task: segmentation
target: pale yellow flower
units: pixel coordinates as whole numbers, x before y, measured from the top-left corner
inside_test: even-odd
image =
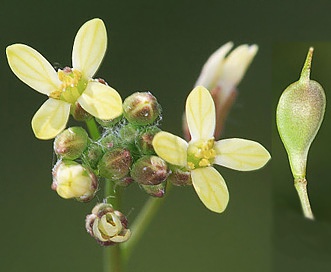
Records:
[[[189,143],[179,137],[167,132],[160,132],[154,136],[153,143],[156,154],[169,163],[189,169],[191,173],[192,183],[196,192],[206,207],[212,211],[220,213],[224,211],[228,203],[229,195],[225,181],[216,169],[211,165],[216,164],[237,170],[244,171],[256,170],[264,166],[270,158],[270,154],[263,146],[256,142],[249,140],[234,138],[215,141],[213,136],[215,128],[215,107],[214,102],[208,90],[201,86],[197,86],[189,95],[186,102],[186,113],[189,130],[192,138]]]
[[[228,42],[222,46],[211,55],[206,62],[203,67],[195,86],[203,86],[209,90],[212,90],[217,87],[221,88],[223,96],[228,96],[231,91],[240,83],[246,72],[248,68],[255,56],[258,50],[258,45],[251,45],[243,44],[237,47],[232,51],[230,52],[233,46],[233,42]]]
[[[64,129],[68,120],[70,113],[73,113],[78,103],[84,110],[97,118],[107,120],[112,119],[122,114],[122,101],[120,96],[117,91],[110,87],[92,79],[100,65],[105,54],[107,46],[107,35],[105,26],[102,20],[98,19],[92,19],[84,24],[79,30],[75,38],[72,53],[72,69],[67,67],[62,70],[55,71],[51,64],[38,52],[29,46],[22,44],[15,44],[8,46],[6,51],[9,64],[12,70],[17,77],[32,88],[39,92],[48,96],[49,98],[40,108],[35,114],[32,120],[32,128],[37,138],[44,139],[52,139]]]

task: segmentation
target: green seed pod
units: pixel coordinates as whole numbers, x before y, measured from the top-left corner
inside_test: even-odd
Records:
[[[161,112],[161,108],[155,97],[151,93],[147,92],[136,92],[125,99],[123,103],[123,113],[125,118],[131,123],[135,125],[139,125],[141,126],[150,124],[154,122]]]
[[[310,71],[313,52],[313,48],[310,48],[304,65],[301,74],[300,79],[287,87],[281,96],[277,107],[276,118],[277,125],[280,136],[288,154],[291,169],[295,180],[305,179],[307,157],[310,146],[318,131],[322,122],[326,105],[326,100],[324,91],[319,83],[310,79]]]

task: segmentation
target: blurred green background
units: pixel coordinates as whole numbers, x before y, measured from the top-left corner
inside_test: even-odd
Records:
[[[42,141],[35,139],[30,126],[31,117],[46,98],[19,81],[10,71],[5,56],[5,46],[18,42],[27,44],[38,50],[52,63],[70,65],[72,42],[77,31],[84,22],[95,17],[103,19],[108,30],[109,46],[105,59],[96,76],[105,78],[124,98],[135,91],[149,90],[157,97],[163,108],[163,129],[181,136],[181,119],[186,97],[191,90],[203,64],[211,53],[230,39],[237,45],[244,43],[257,43],[260,48],[258,53],[239,88],[239,96],[229,116],[223,136],[246,138],[258,141],[271,151],[273,115],[276,98],[287,85],[296,79],[305,55],[294,47],[291,56],[298,57],[298,63],[285,70],[283,65],[279,66],[278,77],[271,69],[271,63],[280,64],[276,53],[272,55],[272,43],[289,39],[308,40],[328,40],[328,35],[314,26],[328,24],[328,9],[312,7],[310,1],[300,1],[300,8],[293,3],[275,5],[262,0],[248,1],[187,1],[183,0],[153,1],[56,1],[50,2],[38,0],[24,1],[2,1],[0,12],[0,78],[2,83],[1,110],[1,172],[0,209],[2,215],[0,265],[1,271],[102,271],[102,248],[85,232],[84,219],[98,200],[85,204],[62,199],[51,190],[52,141]],[[174,188],[133,254],[129,264],[129,272],[164,271],[249,271],[282,271],[300,263],[331,266],[325,258],[330,250],[330,224],[327,178],[328,160],[321,160],[321,156],[327,157],[327,122],[325,122],[312,150],[308,179],[316,180],[310,191],[317,218],[322,219],[313,224],[303,221],[291,181],[285,154],[274,132],[273,163],[258,171],[242,173],[218,167],[227,183],[230,193],[230,204],[222,215],[211,213],[203,206],[192,187]],[[124,212],[132,222],[147,196],[133,184],[125,193]],[[326,57],[316,49],[313,70]],[[313,255],[311,259],[303,259],[300,253],[307,254],[304,247]],[[271,75],[280,79],[271,85]],[[324,73],[331,62],[325,60]],[[325,87],[331,83],[326,74]],[[292,65],[291,57],[283,60]],[[298,238],[297,229],[303,233]],[[311,235],[305,237],[306,229]],[[321,228],[327,236],[321,235]]]

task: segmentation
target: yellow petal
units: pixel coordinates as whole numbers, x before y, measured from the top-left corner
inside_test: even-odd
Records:
[[[26,45],[22,44],[14,44],[7,47],[6,52],[9,65],[14,73],[19,79],[32,88],[39,92],[47,95],[57,89],[61,82],[59,80],[57,74],[55,70],[49,62],[38,52],[34,49]]]
[[[223,178],[217,170],[212,167],[207,167],[205,168],[198,168],[191,171],[192,182],[195,190],[198,195],[200,199],[206,207],[212,211],[219,213],[223,212],[227,206],[229,199],[229,195],[227,187],[225,182]]]
[[[212,138],[214,133],[215,127],[215,107],[214,102],[208,90],[202,86],[198,86],[193,89],[189,95],[186,102],[186,113],[189,130],[193,141],[199,139],[208,139]]]
[[[211,55],[206,62],[203,67],[200,75],[195,85],[196,86],[203,86],[208,89],[211,90],[215,88],[217,84],[223,70],[223,66],[225,55],[230,51],[233,46],[233,42],[228,42],[222,46]]]
[[[186,166],[187,162],[187,149],[188,145],[186,141],[179,137],[167,132],[162,131],[156,134],[153,139],[152,144],[155,151],[157,155],[169,163],[180,166]]]
[[[91,78],[95,73],[98,69],[105,54],[107,46],[107,35],[105,25],[101,19],[96,18],[89,21],[84,24],[79,30],[75,38],[74,43],[72,55],[72,62],[73,68],[81,71],[86,78]]]
[[[116,118],[122,114],[122,100],[120,96],[117,91],[112,88],[108,86],[95,81],[90,81],[87,86],[85,90],[82,94],[78,99],[78,103],[82,106],[82,108],[92,115],[100,119],[105,120],[110,120]]]
[[[35,114],[32,120],[32,128],[36,137],[40,139],[44,139],[45,140],[54,138],[65,128],[70,112],[70,104],[63,101],[50,98],[43,104]]]
[[[113,237],[110,237],[109,240],[116,243],[119,243],[127,241],[131,236],[131,232],[130,229],[126,229],[122,231],[123,232]]]
[[[258,45],[252,45],[250,46],[245,44],[239,46],[233,50],[225,60],[224,62],[223,69],[220,79],[219,84],[222,88],[222,91],[227,92],[229,91],[238,85],[244,76],[249,66],[256,54],[258,50]]]
[[[260,144],[254,141],[235,138],[227,139],[221,140],[215,143],[215,148],[217,155],[215,159],[214,163],[220,165],[233,169],[243,171],[247,171],[259,169],[265,165],[271,157],[268,151]]]
[[[111,213],[110,214],[106,214],[102,216],[100,221],[99,228],[104,234],[111,237],[119,233],[122,229],[122,224],[120,220],[115,214]],[[110,221],[109,223],[107,218],[107,217],[111,217],[111,220],[108,220]]]

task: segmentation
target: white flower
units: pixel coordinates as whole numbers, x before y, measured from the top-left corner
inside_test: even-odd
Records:
[[[227,187],[223,178],[219,173],[212,165],[217,164],[233,169],[243,171],[248,171],[258,169],[264,166],[270,158],[270,154],[263,146],[256,142],[248,140],[235,138],[220,140],[215,142],[213,136],[215,128],[215,108],[213,100],[208,90],[201,86],[197,86],[189,95],[186,102],[186,113],[189,131],[191,136],[191,142],[187,142],[181,138],[167,132],[160,132],[155,135],[152,143],[157,155],[169,163],[175,165],[189,169],[191,173],[192,183],[196,192],[206,207],[212,211],[220,213],[224,211],[228,203],[229,195]]]
[[[109,120],[117,117],[122,114],[122,101],[120,95],[112,88],[108,86],[92,80],[93,77],[100,65],[105,53],[107,46],[107,35],[105,26],[102,20],[98,19],[92,19],[84,24],[79,30],[75,38],[72,53],[72,64],[73,68],[65,68],[56,72],[50,63],[38,52],[29,46],[22,44],[15,44],[8,46],[6,51],[9,64],[12,70],[17,77],[32,88],[41,93],[46,95],[50,98],[41,106],[32,119],[32,128],[37,138],[44,139],[52,139],[64,129],[68,120],[70,113],[74,112],[77,102],[86,111],[97,118]]]

